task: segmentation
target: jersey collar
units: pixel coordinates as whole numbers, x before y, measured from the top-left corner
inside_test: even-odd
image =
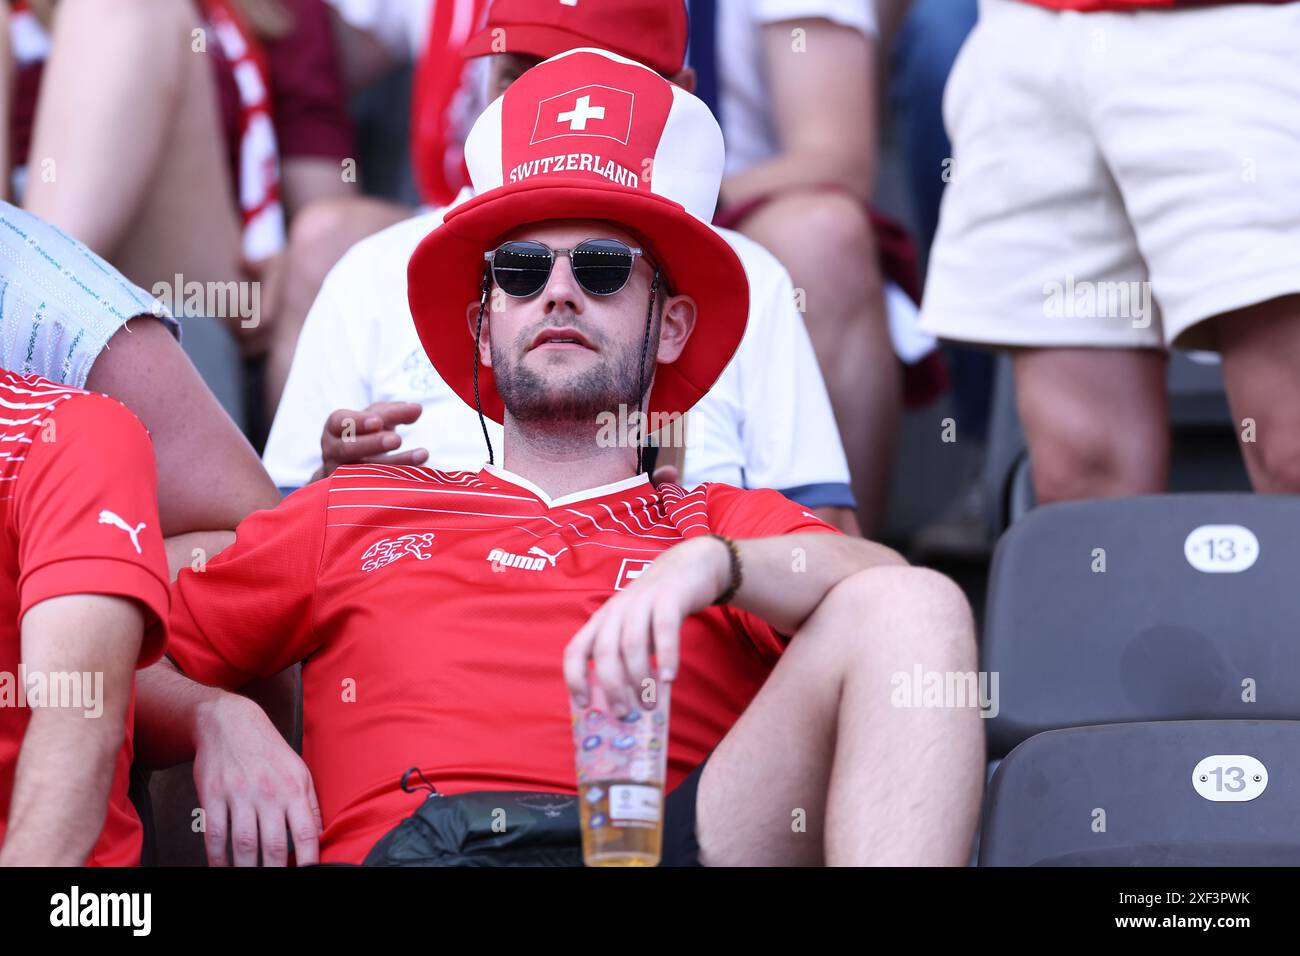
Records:
[[[539,499],[549,508],[553,508],[617,494],[624,491],[641,487],[650,488],[649,477],[644,473],[597,487],[551,499],[541,488],[525,478],[493,464],[484,464],[482,472],[527,491]]]

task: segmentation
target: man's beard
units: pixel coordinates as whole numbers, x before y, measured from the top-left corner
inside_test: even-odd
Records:
[[[556,362],[554,367],[541,370],[524,365],[528,345],[536,335],[535,331],[518,336],[516,353],[521,357],[515,362],[509,361],[503,350],[492,346],[493,371],[496,387],[506,409],[515,421],[597,425],[602,412],[617,412],[619,405],[627,405],[631,411],[641,407],[636,394],[638,384],[638,363],[644,347],[640,338],[613,355],[605,345],[600,353],[608,359],[601,364],[581,371],[566,371]],[[651,341],[645,346],[647,353],[653,354],[657,329],[652,331]],[[645,383],[651,379],[647,370]]]

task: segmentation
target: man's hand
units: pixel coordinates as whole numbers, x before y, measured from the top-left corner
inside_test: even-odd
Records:
[[[257,866],[260,847],[263,866],[286,866],[290,833],[298,865],[309,865],[319,862],[319,837],[323,827],[311,774],[303,761],[284,740],[264,712],[254,702],[235,694],[223,693],[202,707],[206,712],[198,715],[194,779],[198,796],[204,811],[205,845],[210,866]]]
[[[221,318],[234,336],[244,357],[263,355],[271,345],[274,327],[280,312],[287,268],[287,258],[282,252],[260,260],[243,260],[241,283],[257,285],[256,296],[249,300],[257,305],[253,314],[241,314],[237,308],[232,314],[208,318]],[[242,294],[239,301],[232,303],[232,309],[243,302]]]
[[[422,447],[395,452],[401,444],[401,438],[394,429],[397,424],[411,424],[419,418],[423,407],[417,403],[401,402],[379,402],[369,406],[363,411],[340,409],[333,412],[327,420],[321,439],[322,465],[312,477],[313,482],[326,477],[340,465],[362,463],[419,466],[428,459],[428,451]]]
[[[729,549],[714,537],[699,537],[683,542],[662,553],[629,587],[614,594],[571,639],[564,652],[564,675],[575,704],[586,707],[588,660],[595,660],[596,677],[616,715],[625,716],[640,698],[644,682],[653,678],[650,655],[657,656],[658,679],[669,683],[675,678],[679,660],[680,626],[687,617],[710,606],[727,588],[731,571]]]

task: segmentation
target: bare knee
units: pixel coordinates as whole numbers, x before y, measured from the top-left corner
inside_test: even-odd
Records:
[[[861,257],[874,250],[874,240],[870,222],[863,204],[856,198],[833,192],[811,192],[792,198],[791,203],[798,203],[797,219],[802,238],[826,250],[839,259],[861,261]]]
[[[880,284],[873,231],[866,209],[857,199],[837,193],[806,191],[785,197],[760,210],[754,218],[758,241],[763,242],[783,261],[798,283],[834,278],[836,296],[842,300],[859,297]]]
[[[1300,493],[1300,418],[1293,409],[1281,415],[1270,414],[1255,421],[1253,440],[1243,440],[1242,447],[1258,492],[1288,494]]]
[[[352,226],[357,208],[357,200],[346,197],[320,199],[310,202],[295,215],[290,226],[288,247],[291,266],[297,274],[313,279],[317,286],[351,244],[355,230]]]
[[[864,656],[874,662],[905,656],[925,660],[927,668],[969,670],[976,666],[977,654],[972,613],[964,592],[948,577],[930,569],[907,566],[879,566],[851,574],[830,589],[816,613],[834,624],[827,630],[847,654],[856,658]]]
[[[1164,461],[1168,439],[1163,435],[1155,435],[1095,412],[1082,415],[1063,415],[1054,427],[1034,429],[1030,444],[1035,492],[1040,503],[1119,495],[1158,493],[1164,490]]]

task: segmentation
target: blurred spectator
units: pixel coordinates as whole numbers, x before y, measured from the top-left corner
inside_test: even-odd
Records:
[[[952,148],[943,125],[942,96],[954,59],[977,19],[978,0],[880,0],[879,11],[892,48],[889,66],[890,93],[922,260],[928,255],[938,223],[940,200],[952,169]],[[993,356],[985,350],[951,345],[945,351],[952,382],[952,411],[962,449],[976,448],[976,453],[963,456],[969,470],[966,488],[937,516],[914,534],[911,547],[923,553],[986,555],[990,547],[983,489],[977,477],[988,429],[994,370]]]
[[[370,237],[347,254],[328,276],[306,322],[284,397],[267,444],[265,462],[277,484],[291,489],[328,474],[337,464],[367,460],[419,465],[431,455],[438,468],[479,468],[485,456],[478,418],[436,374],[417,338],[406,299],[406,265],[417,244],[441,222],[445,209],[436,209]],[[846,464],[818,367],[795,303],[789,275],[769,253],[740,234],[719,230],[744,262],[750,281],[749,325],[735,360],[690,416],[684,465],[677,465],[687,485],[719,480],[742,487],[774,487],[847,532],[858,533]],[[683,9],[675,0],[634,0],[620,3],[617,13],[574,8],[546,14],[547,21],[563,22],[570,32],[559,37],[531,28],[529,2],[500,2],[492,7],[492,18],[465,48],[467,57],[491,52],[496,31],[504,29],[510,52],[490,56],[489,94],[494,97],[542,57],[587,42],[600,42],[654,67],[687,87],[693,76],[681,70],[687,29]],[[670,22],[662,11],[677,8],[678,26],[650,32],[637,27],[639,20]],[[499,447],[500,426],[487,426]],[[467,188],[453,205],[473,196]]]
[[[318,0],[15,0],[11,32],[17,69],[10,123],[14,189],[25,207],[77,236],[147,289],[166,288],[176,309],[227,321],[248,355],[267,354],[266,392],[273,405],[291,360],[294,330],[277,322],[286,235],[298,210],[315,198],[353,194],[357,188],[346,162],[353,152],[337,58],[327,12]],[[195,281],[208,293],[197,310],[188,291]],[[148,83],[123,63],[149,63]],[[212,291],[233,288],[240,283],[236,304]]]
[[[0,402],[5,414],[0,442],[0,556],[0,675],[18,678],[18,690],[11,683],[0,707],[0,866],[136,865],[140,862],[143,830],[128,796],[135,667],[156,661],[163,652],[169,606],[165,555],[159,527],[150,441],[137,419],[119,402],[40,378],[0,368]]]
[[[924,327],[949,339],[1012,348],[1020,418],[1027,434],[1038,501],[1159,492],[1166,488],[1169,451],[1165,365],[1169,347],[1218,350],[1250,477],[1260,492],[1300,492],[1300,249],[1300,131],[1277,118],[1300,116],[1300,2],[1171,4],[1164,0],[984,0],[978,22],[953,68],[943,105],[956,161],[943,203],[925,296]]]
[[[874,188],[877,117],[875,13],[871,0],[697,0],[692,5],[693,43],[690,62],[700,78],[698,92],[720,118],[727,144],[727,164],[716,221],[735,228],[772,251],[783,262],[806,299],[802,308],[830,395],[850,467],[863,530],[869,535],[880,523],[892,471],[902,391],[900,369],[891,346],[883,284],[868,202]]]
[[[370,86],[401,64],[419,59],[436,14],[442,19],[454,14],[459,21],[452,56],[476,23],[475,2],[481,6],[484,0],[457,0],[435,4],[430,0],[328,0],[347,87],[354,92]],[[302,210],[292,229],[283,296],[277,318],[282,339],[289,344],[288,357],[327,272],[350,247],[365,237],[411,216],[413,209],[391,200],[351,193],[322,196]],[[275,403],[267,408],[268,415],[274,414],[289,366],[277,364]],[[440,140],[436,145],[440,157],[451,144]],[[454,143],[458,166],[463,132]]]
[[[402,63],[417,65],[410,121],[411,159],[423,197],[431,204],[446,205],[468,181],[463,160],[464,138],[485,104],[486,69],[482,60],[462,58],[461,51],[471,34],[484,24],[489,0],[358,0],[327,0],[337,13],[336,23],[345,72],[351,90],[365,88]]]

